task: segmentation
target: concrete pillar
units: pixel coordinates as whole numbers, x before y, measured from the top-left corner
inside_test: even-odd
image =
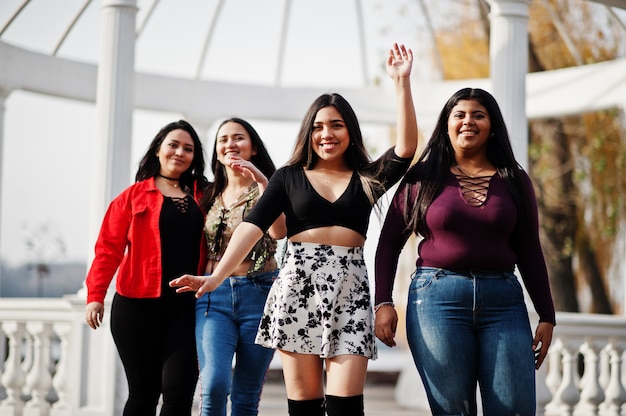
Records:
[[[528,70],[528,25],[530,0],[488,0],[491,8],[489,16],[491,24],[490,43],[490,73],[493,89],[493,93],[501,108],[508,128],[516,158],[523,167],[528,171],[528,128],[526,112],[526,77]]]
[[[2,200],[2,167],[4,164],[3,154],[4,140],[4,132],[5,106],[5,102],[11,91],[11,90],[0,85],[0,203]],[[2,269],[0,266],[0,298],[2,295]],[[0,208],[0,236],[1,234],[1,227],[2,213]],[[0,246],[0,261],[2,257],[2,251]],[[1,203],[0,206],[1,209]]]
[[[93,247],[106,209],[110,201],[129,185],[132,124],[134,101],[135,30],[137,9],[136,0],[102,0],[101,13],[101,38],[96,101],[96,126],[93,162],[94,173],[91,200],[91,210],[88,260],[90,264],[93,257]]]

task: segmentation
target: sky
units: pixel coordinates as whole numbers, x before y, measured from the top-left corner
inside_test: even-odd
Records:
[[[4,134],[0,175],[0,259],[11,265],[34,261],[59,262],[86,261],[93,249],[93,242],[88,241],[89,206],[96,113],[95,105],[17,90],[12,92],[5,103]],[[318,0],[293,4],[292,15],[301,17],[297,24],[292,24],[287,43],[288,57],[285,61],[282,81],[284,85],[320,85],[320,90],[330,84],[352,86],[362,82],[364,75],[356,69],[360,61],[356,48],[346,46],[357,40],[351,1]],[[269,62],[267,57],[259,54],[263,46],[261,36],[275,36],[277,31],[269,5],[281,5],[282,1],[271,0],[267,2],[232,0],[234,7],[224,7],[222,22],[217,28],[202,77],[232,81],[244,79],[248,82],[273,83],[277,68],[268,64],[239,65],[238,55],[244,54],[247,61]],[[142,71],[167,73],[178,76],[192,76],[198,68],[198,52],[191,58],[183,52],[200,50],[204,37],[199,31],[202,21],[197,18],[210,12],[207,7],[216,3],[202,0],[160,1],[160,14],[154,13],[150,22],[138,38],[135,67]],[[30,3],[2,37],[3,41],[49,54],[73,14],[83,4],[83,0],[63,0],[63,5],[74,11],[53,7],[57,2],[37,0]],[[370,25],[368,35],[376,40],[369,49],[370,76],[383,74],[387,48],[396,40],[410,45],[415,42],[416,32],[406,19],[415,21],[418,10],[409,10],[391,7],[377,8],[378,1],[372,0],[364,20],[389,23]],[[97,61],[99,40],[99,0],[87,8],[72,33],[81,34],[68,36],[58,56],[92,62]],[[135,174],[138,162],[159,128],[183,115],[138,110],[134,113],[131,176]],[[299,124],[250,120],[266,143],[276,165],[282,165],[290,155],[293,143]],[[0,24],[4,24],[23,0],[0,0]],[[343,48],[347,61],[357,66],[329,65],[329,46]],[[362,125],[365,137],[379,139],[388,134],[387,127]],[[210,160],[215,127],[198,133],[205,138],[205,159]],[[142,24],[152,0],[139,0],[138,27]],[[413,72],[430,71],[429,67],[416,65]],[[385,14],[405,15],[395,21]],[[190,14],[180,6],[201,11]],[[371,228],[375,233],[379,225],[374,220]],[[239,12],[244,3],[248,13]],[[316,62],[315,67],[301,62]]]

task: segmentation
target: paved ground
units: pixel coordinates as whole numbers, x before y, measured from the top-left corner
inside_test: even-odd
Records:
[[[365,416],[426,416],[431,413],[418,412],[414,409],[400,407],[396,402],[394,398],[394,386],[397,375],[393,374],[376,374],[372,375],[368,375],[369,381],[364,392],[365,402]],[[265,385],[261,400],[259,416],[287,416],[287,408],[285,388],[281,373],[274,371],[270,375]]]

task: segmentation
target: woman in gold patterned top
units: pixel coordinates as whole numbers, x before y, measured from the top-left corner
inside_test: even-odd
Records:
[[[286,233],[284,214],[270,228],[231,275],[216,290],[196,299],[196,343],[200,369],[201,395],[201,415],[206,416],[226,416],[228,395],[231,396],[231,412],[232,416],[256,414],[266,373],[273,356],[273,350],[254,344],[255,338],[267,295],[274,280],[278,274],[277,263],[274,256],[276,251],[276,240],[284,237]],[[210,275],[219,262],[234,230],[243,220],[255,205],[275,170],[275,166],[257,132],[247,121],[237,118],[231,118],[221,123],[217,131],[211,167],[215,178],[200,202],[203,209],[207,213],[204,228],[207,239],[209,252],[206,274]],[[236,357],[234,371],[232,367],[233,357]]]

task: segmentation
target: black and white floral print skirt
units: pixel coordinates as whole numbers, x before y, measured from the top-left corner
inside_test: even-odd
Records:
[[[288,242],[284,264],[269,293],[255,342],[265,347],[298,353],[319,355],[323,359],[345,354],[362,355],[375,360],[377,355],[373,326],[373,318],[368,277],[362,247],[347,247],[308,243]]]

